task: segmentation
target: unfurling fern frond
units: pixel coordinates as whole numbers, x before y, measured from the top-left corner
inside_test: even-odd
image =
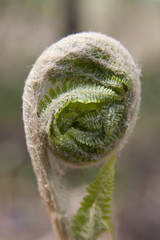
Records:
[[[110,203],[112,196],[113,186],[114,164],[115,158],[109,158],[121,150],[132,130],[137,118],[140,100],[140,70],[127,50],[116,40],[103,34],[91,32],[75,34],[69,36],[52,45],[42,53],[31,70],[25,84],[23,99],[23,115],[27,144],[37,178],[40,193],[49,209],[51,218],[58,240],[97,240],[101,234],[108,231],[112,234],[112,227],[110,213]],[[95,180],[89,187],[87,191],[88,195],[83,200],[76,216],[76,212],[81,200],[75,200],[78,192],[82,200],[84,196],[83,191],[88,184],[88,179],[83,179],[82,175],[91,176],[94,167],[98,170],[103,163],[110,159],[102,169]],[[72,232],[70,228],[74,216]],[[75,205],[72,213],[72,201]],[[75,180],[71,179],[71,175]]]
[[[113,157],[108,160],[106,164],[102,167],[97,176],[94,182],[90,184],[87,190],[88,195],[84,198],[78,211],[76,216],[74,217],[72,231],[73,229],[73,240],[96,240],[99,236],[105,232],[109,232],[113,239],[113,229],[111,221],[111,203],[113,191],[114,179],[115,154]]]

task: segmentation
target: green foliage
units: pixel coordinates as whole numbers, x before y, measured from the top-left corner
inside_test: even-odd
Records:
[[[39,100],[38,111],[39,118],[48,112],[48,116],[52,105],[56,107],[57,111],[53,111],[53,113],[49,130],[49,140],[50,146],[59,150],[61,156],[65,159],[69,159],[72,163],[76,161],[78,165],[82,162],[93,162],[97,161],[97,157],[101,155],[105,151],[106,147],[109,147],[124,130],[125,114],[125,107],[122,102],[120,94],[109,88],[102,86],[98,86],[95,84],[75,84],[73,80],[68,82],[62,81],[60,87],[54,84],[52,88],[49,89],[49,94],[42,97],[44,98]],[[119,83],[117,80],[117,86],[115,83],[114,87],[118,88]],[[122,85],[121,85],[118,90],[121,91]]]
[[[114,172],[115,160],[115,156],[114,154],[101,169],[94,182],[90,184],[87,190],[88,195],[84,198],[78,211],[75,217],[74,217],[72,230],[73,232],[73,240],[96,240],[102,233],[109,232],[113,240],[113,229],[111,221],[111,203],[113,191]]]
[[[46,92],[39,101],[38,106],[38,115],[42,122],[48,118],[50,123],[46,123],[50,130],[45,134],[48,135],[48,144],[51,149],[59,155],[62,159],[78,166],[86,165],[91,162],[95,163],[101,159],[103,154],[111,151],[118,142],[118,141],[125,133],[127,125],[127,116],[128,110],[132,101],[131,86],[131,79],[127,78],[124,74],[113,71],[112,65],[116,60],[98,48],[88,49],[88,56],[84,54],[72,52],[58,60],[54,71],[51,69],[48,73],[48,84],[53,86],[48,87]]]

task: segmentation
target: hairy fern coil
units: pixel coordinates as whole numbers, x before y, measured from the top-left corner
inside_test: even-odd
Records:
[[[62,159],[69,163],[78,166],[86,165],[100,161],[103,157],[119,148],[121,143],[129,133],[135,121],[139,104],[139,70],[127,50],[118,42],[111,38],[101,34],[91,33],[83,33],[72,35],[62,40],[48,48],[39,58],[35,64],[27,80],[25,90],[32,88],[33,95],[27,97],[34,98],[32,109],[34,108],[37,123],[39,124],[39,132],[45,139],[49,148]],[[32,122],[32,115],[30,117]]]
[[[52,196],[51,191],[47,190],[42,186],[41,182],[49,187],[48,175],[41,168],[41,163],[48,169],[48,164],[45,155],[46,151],[51,151],[57,158],[57,160],[63,163],[67,166],[82,167],[98,163],[107,158],[117,151],[122,147],[131,131],[136,120],[139,107],[140,97],[140,70],[126,49],[117,41],[112,38],[102,34],[93,32],[89,33],[81,33],[69,36],[48,47],[37,60],[29,74],[25,85],[23,99],[23,116],[28,147],[39,183],[40,190],[44,198],[47,198],[49,203]],[[51,209],[55,206],[49,206]]]

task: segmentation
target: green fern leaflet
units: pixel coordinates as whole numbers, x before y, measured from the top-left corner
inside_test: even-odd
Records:
[[[72,226],[73,238],[75,240],[97,240],[100,235],[106,232],[109,232],[112,239],[113,239],[113,227],[111,221],[111,202],[113,193],[114,181],[115,156],[114,154],[100,170],[95,180],[91,183],[87,189],[88,194],[81,203],[81,206],[73,220],[73,228]]]

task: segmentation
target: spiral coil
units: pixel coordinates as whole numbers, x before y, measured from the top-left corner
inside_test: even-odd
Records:
[[[139,93],[136,89],[137,81],[137,77],[139,73],[129,53],[116,41],[106,36],[100,34],[90,33],[81,33],[83,34],[72,35],[62,40],[53,46],[53,54],[57,55],[50,67],[45,74],[45,82],[43,85],[43,92],[39,97],[37,115],[40,120],[42,129],[45,128],[45,132],[48,146],[57,155],[67,162],[77,166],[84,166],[92,163],[96,163],[119,146],[120,142],[129,131],[128,122],[134,121],[139,102]],[[130,65],[128,64],[129,59]]]

